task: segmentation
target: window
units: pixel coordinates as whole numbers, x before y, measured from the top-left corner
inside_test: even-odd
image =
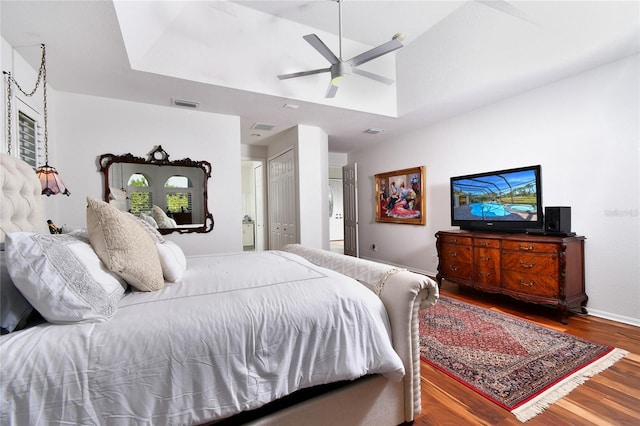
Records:
[[[164,184],[165,190],[167,206],[168,211],[172,213],[187,212],[192,212],[192,198],[193,186],[187,177],[179,175],[173,175]]]
[[[129,211],[134,214],[139,215],[143,212],[149,212],[152,210],[153,202],[152,192],[149,188],[149,183],[146,177],[143,174],[135,173],[130,176],[127,184],[129,195]]]
[[[34,169],[37,167],[38,157],[38,142],[39,138],[38,131],[38,122],[26,114],[22,111],[18,111],[18,135],[20,159],[31,165]]]

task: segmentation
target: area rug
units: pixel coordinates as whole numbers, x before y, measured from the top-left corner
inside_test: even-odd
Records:
[[[531,419],[594,375],[606,369],[626,355],[626,351],[580,338],[501,313],[441,296],[437,304],[421,311],[419,327],[421,356],[424,361],[514,414],[522,423]]]

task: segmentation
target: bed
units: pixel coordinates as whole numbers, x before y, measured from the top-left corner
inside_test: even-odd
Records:
[[[10,156],[1,154],[0,239],[5,245],[2,254],[2,319],[12,324],[0,340],[0,424],[109,424],[120,425],[265,424],[360,424],[395,425],[410,421],[421,411],[420,372],[417,321],[418,310],[436,303],[438,296],[437,284],[427,277],[394,267],[293,244],[276,251],[185,257],[178,246],[147,229],[127,213],[111,211],[106,203],[88,197],[87,230],[65,235],[49,235],[43,218],[39,183],[29,165]],[[115,248],[112,239],[136,240]]]

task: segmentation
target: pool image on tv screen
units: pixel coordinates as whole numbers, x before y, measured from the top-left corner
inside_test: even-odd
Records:
[[[526,168],[526,169],[455,178],[451,180],[452,192],[452,218],[457,221],[511,221],[538,222],[538,177],[534,168]]]

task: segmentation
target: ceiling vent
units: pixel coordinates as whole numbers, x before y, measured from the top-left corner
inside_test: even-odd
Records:
[[[271,131],[275,126],[273,125],[258,123],[254,123],[250,128],[250,129],[255,130],[267,131]]]
[[[384,129],[369,128],[365,130],[364,129],[363,133],[370,134],[378,134],[384,132]]]
[[[178,99],[173,99],[173,104],[176,106],[194,109],[198,109],[199,108],[199,104],[200,103],[191,101]]]

